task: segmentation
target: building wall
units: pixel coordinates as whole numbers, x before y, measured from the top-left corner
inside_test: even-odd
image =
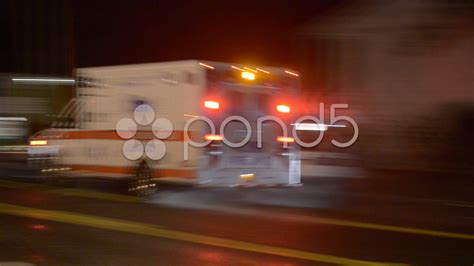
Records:
[[[0,72],[4,72],[0,76],[0,94],[2,101],[6,101],[11,104],[0,109],[0,116],[24,116],[28,118],[30,129],[34,132],[50,126],[50,122],[73,95],[74,86],[30,84],[15,84],[11,81],[11,77],[71,77],[73,73],[74,61],[73,32],[73,17],[71,5],[71,1],[65,0],[38,1],[18,0],[5,0],[0,2],[0,28],[2,32],[2,42],[0,42]]]
[[[350,10],[339,10],[332,15],[319,19],[313,28],[300,35],[304,53],[311,53],[302,57],[304,76],[309,76],[305,83],[307,87],[315,88],[320,98],[327,102],[343,102],[350,104],[352,117],[358,122],[361,131],[359,140],[351,149],[362,157],[366,167],[373,168],[454,172],[468,172],[472,170],[473,131],[471,123],[474,116],[474,49],[474,36],[472,15],[473,6],[455,5],[440,6],[436,1],[422,1],[423,5],[413,4],[409,1],[394,1],[395,4],[382,7],[371,1],[367,6],[352,6],[342,7]]]

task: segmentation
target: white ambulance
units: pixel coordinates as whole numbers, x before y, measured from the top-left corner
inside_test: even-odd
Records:
[[[295,185],[300,183],[300,171],[299,150],[291,136],[291,124],[297,111],[296,98],[299,92],[299,76],[295,71],[282,68],[249,66],[245,65],[190,60],[184,61],[129,65],[82,68],[76,71],[76,98],[66,106],[51,129],[43,130],[30,138],[30,166],[40,168],[43,173],[59,172],[61,176],[82,176],[120,178],[129,181],[130,191],[145,192],[154,186],[153,180],[189,181],[201,185],[216,186]]]

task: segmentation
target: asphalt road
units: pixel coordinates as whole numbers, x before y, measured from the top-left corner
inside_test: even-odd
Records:
[[[0,180],[0,265],[9,265],[4,262],[23,262],[41,265],[402,265],[474,265],[474,221],[471,217],[474,207],[471,203],[352,193],[332,193],[328,187],[309,184],[301,188],[255,189],[204,189],[167,187],[147,200],[114,193],[113,189],[101,183],[82,185],[61,184],[56,186],[49,186],[15,180]],[[286,205],[285,196],[290,203]]]

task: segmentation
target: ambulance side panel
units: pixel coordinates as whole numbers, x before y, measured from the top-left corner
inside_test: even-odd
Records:
[[[173,176],[189,178],[195,178],[194,173],[198,165],[201,151],[197,148],[189,147],[188,160],[184,159],[184,134],[183,130],[187,121],[191,118],[201,114],[201,100],[203,96],[205,83],[205,72],[196,61],[180,61],[182,62],[147,64],[110,67],[84,68],[77,70],[77,75],[88,82],[79,87],[77,91],[79,105],[76,119],[79,123],[81,134],[62,140],[61,147],[61,164],[71,166],[73,170],[78,170],[107,173],[111,176],[124,176],[134,173],[129,169],[134,169],[141,161],[145,160],[155,169],[158,177],[164,177]],[[127,139],[120,138],[115,131],[117,123],[124,118],[132,119],[136,123],[138,131],[132,138],[139,139],[144,147],[151,139],[158,139],[152,132],[153,121],[160,118],[165,118],[172,122],[174,132],[168,139],[161,139],[165,144],[166,152],[164,158],[157,160],[149,159],[145,152],[139,160],[128,160],[123,153],[123,145]],[[139,124],[148,121],[136,121],[134,114],[135,108],[142,104],[148,104],[153,108],[154,118],[149,124],[143,125]],[[197,125],[192,128],[196,131],[189,134],[196,134],[202,129]]]

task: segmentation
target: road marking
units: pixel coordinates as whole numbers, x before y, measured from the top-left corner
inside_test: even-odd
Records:
[[[438,237],[452,238],[461,239],[474,239],[474,235],[470,234],[458,233],[448,232],[433,230],[424,229],[408,227],[403,227],[397,226],[367,223],[351,221],[335,219],[327,218],[320,218],[316,217],[314,220],[317,222],[322,223],[342,226],[362,228],[369,229],[394,232],[401,233],[407,233],[411,234],[424,235]]]
[[[0,180],[0,187],[10,188],[15,189],[32,189],[63,196],[73,196],[86,198],[106,200],[113,201],[131,203],[141,202],[141,198],[137,197],[96,191],[91,191],[78,189],[64,188],[60,188],[38,184],[27,183],[23,182],[17,182],[4,180]]]
[[[32,264],[27,262],[17,261],[0,261],[0,265],[3,266],[35,266],[35,264]]]
[[[289,215],[283,216],[277,213],[262,213],[261,211],[252,209],[230,210],[223,208],[220,211],[229,213],[245,215],[254,217],[256,216],[265,217],[273,219],[281,219],[289,221],[300,222],[323,224],[358,228],[376,230],[421,235],[461,239],[467,239],[471,240],[474,239],[474,234],[457,233],[433,230],[410,227],[405,227],[379,224],[362,222],[347,220],[320,217],[304,215],[295,215],[291,216]]]
[[[292,249],[271,246],[267,245],[229,239],[215,237],[178,231],[159,228],[153,225],[129,221],[81,214],[69,212],[31,208],[15,205],[0,203],[0,213],[5,214],[71,224],[124,232],[156,237],[199,244],[250,252],[266,254],[298,259],[344,265],[401,266],[406,264],[374,262],[359,260]]]
[[[467,204],[463,203],[445,203],[445,205],[459,207],[474,208],[474,204],[466,203]]]
[[[279,213],[263,213],[259,210],[247,209],[237,209],[239,210],[224,208],[218,208],[220,211],[231,214],[249,215],[253,216],[257,215],[263,217],[296,221],[350,227],[393,232],[432,236],[437,237],[441,237],[474,240],[474,235],[472,234],[457,233],[433,230],[417,228],[378,224],[361,222],[348,220],[336,219],[301,215],[283,216]],[[0,187],[27,189],[36,189],[45,192],[65,196],[72,196],[121,202],[132,203],[141,202],[141,198],[117,194],[92,191],[73,189],[60,189],[43,185],[12,181],[0,180]]]

